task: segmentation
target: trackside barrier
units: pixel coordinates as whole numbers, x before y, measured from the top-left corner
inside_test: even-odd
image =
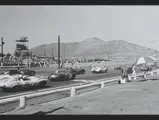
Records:
[[[38,97],[51,94],[58,92],[68,91],[69,89],[70,93],[70,97],[72,97],[76,96],[76,90],[82,88],[84,88],[96,85],[100,85],[100,88],[104,88],[106,83],[107,84],[114,82],[118,83],[119,79],[119,77],[109,80],[103,81],[100,81],[84,85],[72,87],[58,89],[47,91],[36,93],[32,93],[27,95],[19,96],[11,98],[8,98],[0,100],[0,105],[1,105],[17,101],[21,102],[20,103],[18,108],[25,108],[27,99],[32,98]],[[155,70],[151,72],[150,72],[153,77],[154,74],[152,73],[157,72],[155,73],[159,74],[159,70]],[[135,76],[129,76],[129,78],[136,77],[140,75],[141,75],[143,74],[139,74]]]
[[[26,66],[0,66],[0,68],[26,68]]]

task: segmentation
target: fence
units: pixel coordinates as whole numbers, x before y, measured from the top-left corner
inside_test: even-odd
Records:
[[[101,87],[99,88],[104,88],[105,86],[105,84],[113,83],[118,84],[119,78],[118,76],[117,78],[116,78],[109,80],[103,81],[99,81],[97,82],[84,85],[77,86],[65,88],[53,90],[40,92],[38,93],[33,93],[26,95],[19,96],[5,99],[0,100],[0,105],[7,104],[13,102],[18,101],[20,102],[19,107],[16,108],[25,108],[25,107],[27,104],[27,99],[31,99],[36,97],[40,97],[52,94],[57,92],[70,91],[70,97],[73,97],[77,95],[76,92],[77,89],[80,89],[93,86],[95,85],[99,85]],[[156,74],[159,74],[159,70],[156,70],[152,71],[146,74],[150,74],[152,77],[156,71]],[[134,77],[135,78],[143,74],[139,74],[135,76],[129,76],[130,78]]]

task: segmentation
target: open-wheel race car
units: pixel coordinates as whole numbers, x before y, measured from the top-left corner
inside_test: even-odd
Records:
[[[70,72],[69,70],[65,69],[58,69],[56,70],[48,76],[48,79],[52,81],[60,81],[71,80],[75,79],[76,75],[76,72]]]
[[[94,67],[91,69],[92,73],[106,73],[108,71],[108,67],[104,66],[100,66],[102,67]]]
[[[19,75],[11,75],[13,76],[8,75],[8,76],[1,78],[0,83],[0,87],[3,91],[12,90],[12,91],[17,90],[15,91],[29,88],[43,87],[45,86],[48,80],[47,78],[37,77],[33,76]]]
[[[15,69],[11,69],[13,70],[9,70],[3,73],[6,74],[13,75],[20,74],[32,76],[33,76],[37,73],[33,70],[25,69],[21,70]]]

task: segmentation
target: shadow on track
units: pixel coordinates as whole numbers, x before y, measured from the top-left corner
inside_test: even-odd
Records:
[[[37,90],[42,89],[51,88],[53,86],[47,86],[41,87],[37,86],[39,87],[35,87],[25,88],[14,89],[10,89],[0,90],[0,91],[5,92],[9,92],[13,93],[24,92],[24,91],[27,92],[34,90],[36,91]]]

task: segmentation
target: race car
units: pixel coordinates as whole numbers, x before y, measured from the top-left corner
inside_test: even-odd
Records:
[[[13,70],[9,70],[4,73],[5,74],[13,75],[20,74],[32,76],[33,76],[37,73],[35,71],[27,69],[20,70],[16,69],[11,69]]]
[[[147,67],[142,66],[140,69],[140,71],[152,71],[152,68],[151,68],[147,66]]]
[[[114,70],[121,70],[123,68],[120,66],[116,66],[115,65]]]
[[[100,67],[94,67],[91,69],[92,73],[106,73],[108,71],[108,67],[102,66]]]
[[[11,75],[13,76],[8,76],[0,80],[0,87],[3,91],[12,90],[12,91],[16,90],[20,90],[28,88],[43,87],[45,86],[48,80],[47,78],[36,77],[34,76],[18,75]]]
[[[71,80],[75,79],[76,75],[76,72],[71,72],[66,69],[58,69],[52,73],[48,76],[48,79],[52,81],[60,81]]]
[[[133,67],[131,66],[124,66],[126,67],[122,67],[121,70],[122,71],[127,73],[128,74],[132,74],[133,72]]]
[[[83,74],[85,73],[85,69],[79,68],[68,68],[67,70],[72,73],[72,72],[78,74],[76,75]]]

